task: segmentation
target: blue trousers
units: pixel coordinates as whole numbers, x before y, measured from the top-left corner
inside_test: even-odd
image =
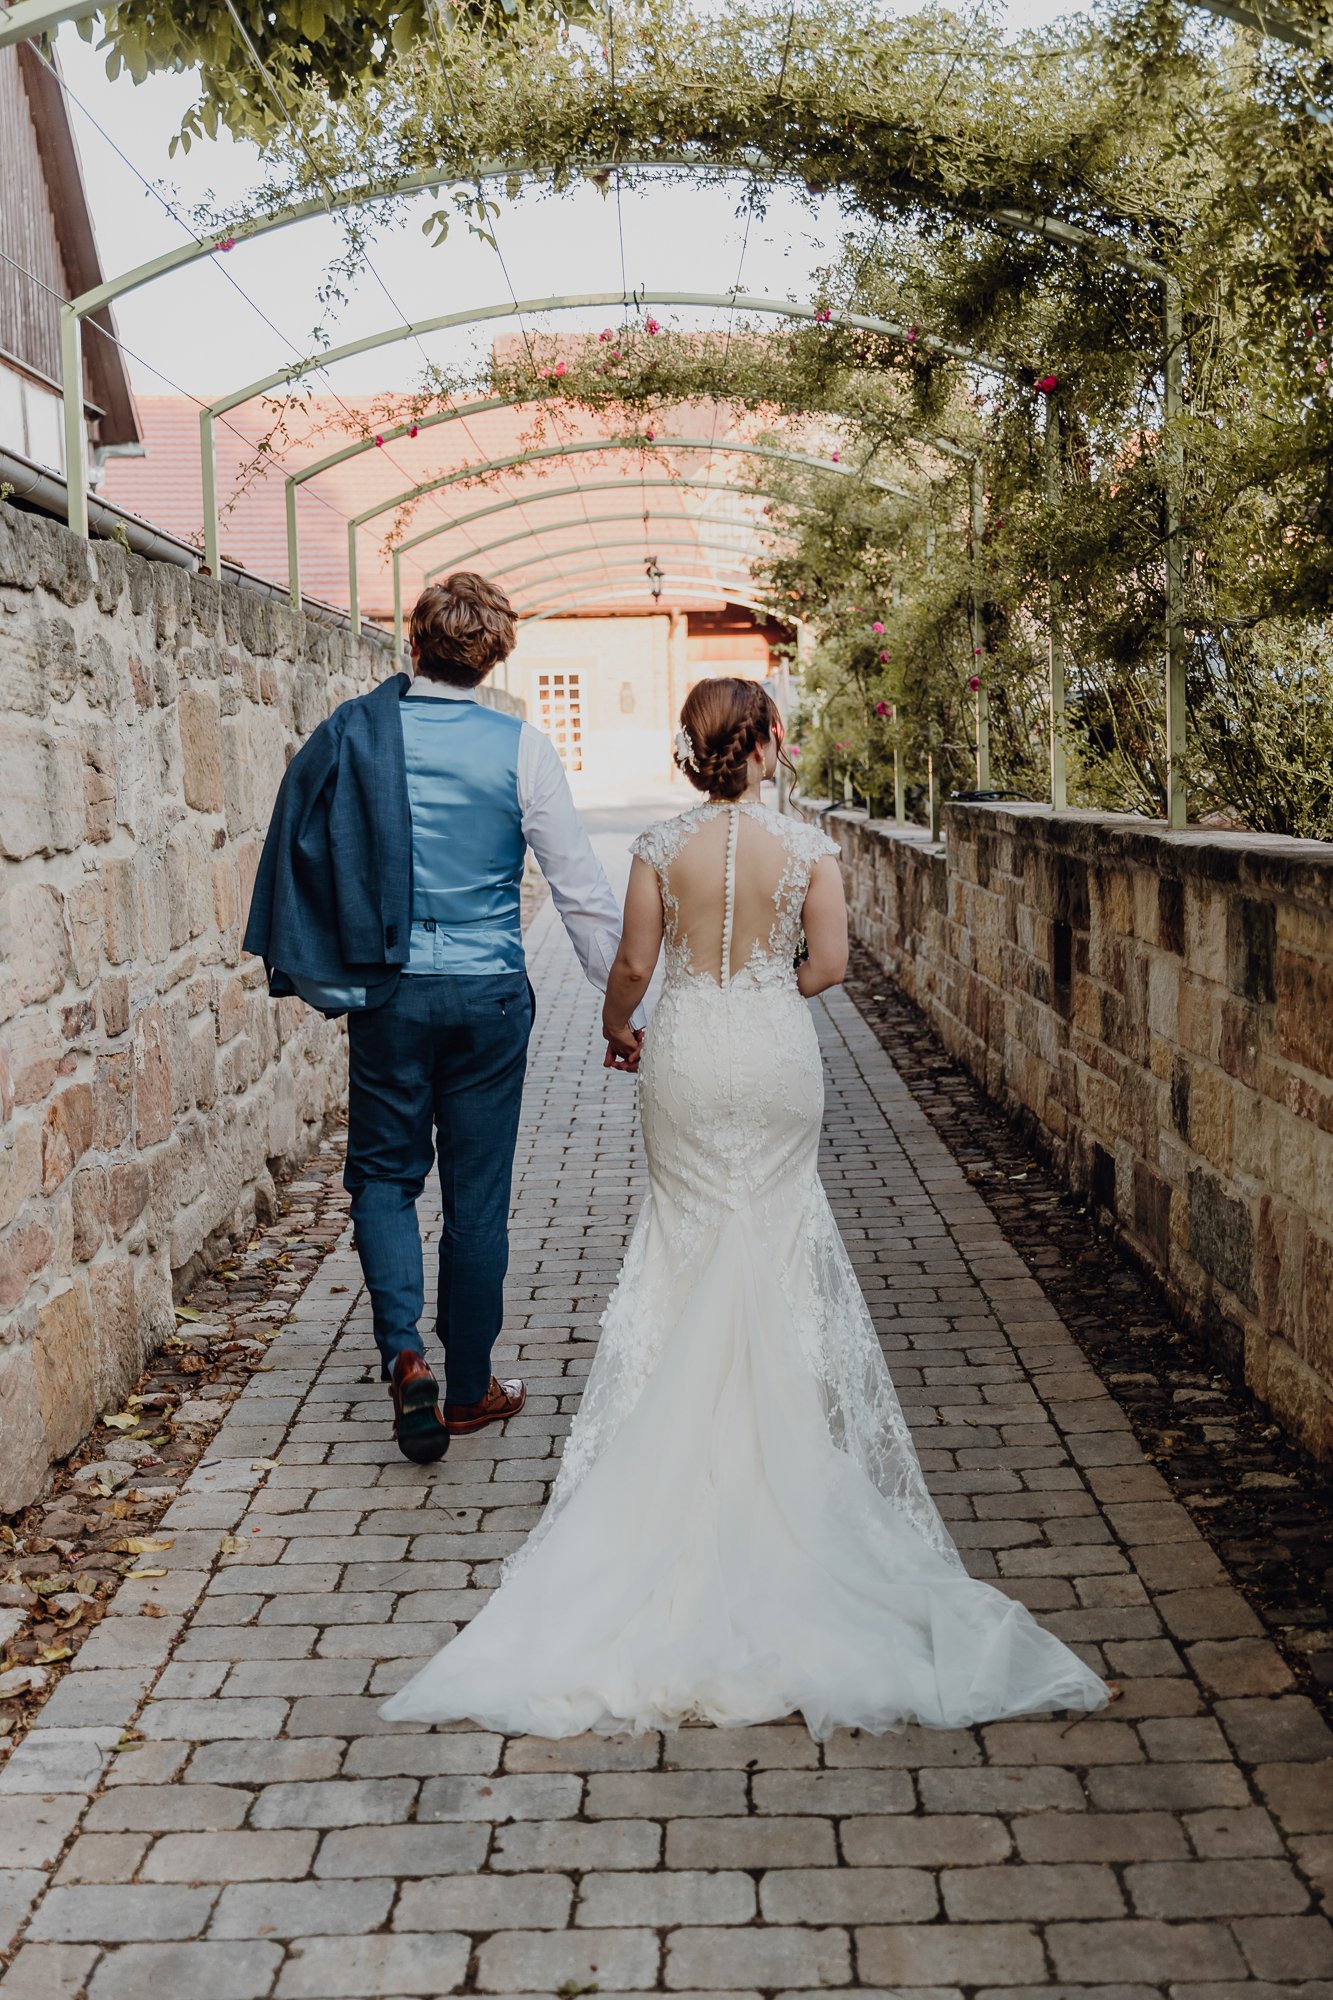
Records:
[[[491,1378],[491,1351],[502,1325],[512,1170],[535,999],[524,973],[497,976],[405,975],[384,1005],[348,1015],[350,1061],[348,1145],[344,1178],[384,1376],[402,1351],[425,1352],[418,1325],[424,1306],[423,1253],[415,1206],[437,1156],[443,1215],[439,1253],[437,1333],[444,1350],[445,1397],[452,1402],[473,1403],[484,1397]]]

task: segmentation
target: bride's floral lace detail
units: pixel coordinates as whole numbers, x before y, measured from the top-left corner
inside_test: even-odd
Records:
[[[728,810],[743,813],[784,846],[787,858],[774,895],[775,915],[766,940],[756,940],[745,964],[732,975],[732,982],[794,985],[793,961],[801,930],[801,912],[813,868],[823,856],[840,854],[836,843],[815,827],[747,801],[734,806],[707,801],[674,818],[650,826],[631,843],[631,852],[654,868],[661,888],[665,921],[665,954],[667,981],[701,977],[718,984],[709,974],[696,971],[688,937],[681,930],[679,903],[671,886],[670,868],[694,834]]]

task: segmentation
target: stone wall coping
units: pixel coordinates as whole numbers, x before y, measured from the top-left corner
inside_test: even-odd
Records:
[[[870,820],[863,810],[834,806],[829,801],[797,799],[792,806],[815,818],[843,823],[875,837],[937,854],[944,852],[951,836],[970,836],[981,830],[1003,836],[1016,832],[1019,822],[1030,840],[1039,821],[1041,838],[1053,849],[1093,864],[1133,864],[1171,878],[1195,877],[1266,894],[1280,893],[1327,908],[1333,903],[1333,843],[1277,835],[1193,826],[1178,832],[1144,816],[1075,809],[1056,812],[1047,804],[1026,801],[948,802],[942,809],[943,844],[931,844],[927,828],[883,819]]]

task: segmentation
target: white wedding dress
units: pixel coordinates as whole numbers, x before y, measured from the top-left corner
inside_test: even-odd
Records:
[[[929,1495],[870,1317],[816,1171],[824,1088],[815,1028],[792,967],[811,871],[835,846],[819,831],[758,806],[703,804],[640,835],[633,848],[659,875],[666,923],[666,983],[645,1037],[639,1100],[650,1181],[548,1507],[483,1610],[381,1709],[387,1720],[471,1720],[504,1732],[547,1736],[666,1728],[693,1719],[738,1726],[801,1712],[816,1738],[844,1725],[882,1732],[917,1722],[943,1729],[1039,1710],[1099,1708],[1108,1698],[1103,1681],[1015,1601],[968,1574]]]

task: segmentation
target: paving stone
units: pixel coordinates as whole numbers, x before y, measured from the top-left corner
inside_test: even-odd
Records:
[[[411,1932],[465,1930],[481,1934],[507,1930],[560,1929],[568,1923],[575,1893],[571,1878],[557,1873],[514,1874],[499,1877],[471,1874],[461,1878],[406,1882],[403,1886],[394,1912],[394,1928]]]
[[[1159,1984],[1167,1980],[1203,1981],[1244,1977],[1244,1962],[1232,1934],[1221,1924],[1160,1922],[1147,1919],[1127,1919],[1102,1922],[1056,1923],[1047,1929],[1047,1945],[1057,1978],[1079,1983],[1125,1980]]]
[[[342,1767],[347,1777],[410,1776],[424,1777],[456,1773],[489,1774],[497,1768],[505,1740],[497,1735],[469,1731],[457,1733],[434,1733],[411,1736],[395,1734],[352,1739],[347,1746]]]
[[[335,1780],[306,1783],[278,1783],[266,1786],[256,1796],[250,1823],[257,1828],[320,1828],[347,1826],[398,1824],[406,1818],[417,1793],[417,1782],[408,1778],[348,1781]]]
[[[1327,1770],[1320,1765],[1308,1762],[1261,1764],[1252,1773],[1255,1786],[1281,1826],[1290,1833],[1333,1831],[1333,1791]]]
[[[76,2000],[83,1989],[89,1973],[99,1955],[99,1948],[93,1945],[24,1944],[0,1981],[0,1993],[4,2000]]]
[[[316,1780],[334,1777],[342,1766],[344,1747],[341,1738],[305,1738],[298,1741],[223,1741],[204,1744],[193,1753],[184,1774],[187,1783],[214,1782],[223,1785],[255,1785]]]
[[[640,1773],[598,1773],[588,1778],[586,1812],[592,1818],[699,1816],[713,1814],[740,1814],[746,1810],[746,1783],[742,1773],[727,1771],[692,1771]]]
[[[666,1984],[669,1990],[696,1987],[703,1989],[776,1988],[795,1983],[802,1986],[825,1988],[847,1985],[852,1977],[849,1933],[840,1929],[807,1930],[775,1927],[771,1929],[727,1929],[681,1928],[667,1935]]]
[[[468,1939],[434,1933],[420,1936],[382,1934],[361,1938],[304,1937],[291,1943],[275,1992],[279,2000],[381,2000],[381,1996],[433,1996],[453,1993],[461,1986],[467,1970],[470,1948]]]
[[[939,1893],[934,1875],[921,1868],[864,1866],[848,1869],[771,1869],[763,1876],[760,1893],[760,1909],[765,1921],[776,1924],[851,1924],[929,1921],[939,1913]]]
[[[489,1866],[505,1872],[552,1868],[584,1871],[653,1869],[662,1857],[662,1828],[649,1820],[636,1820],[590,1822],[524,1820],[496,1828]],[[711,1828],[734,1823],[717,1821],[673,1822],[672,1832],[691,1826]],[[741,1821],[741,1828],[753,1823]],[[702,1865],[727,1865],[721,1862]]]
[[[201,1741],[224,1738],[269,1738],[281,1732],[289,1705],[283,1701],[238,1699],[233,1701],[187,1700],[165,1700],[147,1704],[139,1725],[148,1737]]]
[[[147,2000],[150,1995],[164,2000],[249,2000],[262,2000],[271,1990],[274,1975],[283,1955],[280,1945],[251,1940],[242,1944],[130,1944],[107,1953],[98,1967],[90,1987],[90,2000]]]
[[[53,1879],[57,1884],[129,1882],[135,1875],[153,1837],[144,1833],[101,1834],[90,1833],[79,1836],[68,1849]]]
[[[1324,1916],[1289,1917],[1246,1917],[1231,1925],[1250,1970],[1257,1979],[1302,1981],[1333,1979],[1333,1928]]]
[[[121,1736],[119,1728],[56,1729],[38,1725],[14,1748],[0,1772],[0,1796],[9,1793],[88,1792],[100,1782],[110,1753]]]
[[[574,1775],[554,1774],[510,1777],[446,1776],[425,1781],[418,1806],[418,1819],[423,1822],[442,1819],[506,1820],[513,1819],[554,1819],[572,1816],[579,1811],[583,1783]]]
[[[212,1784],[119,1786],[93,1802],[84,1824],[90,1831],[224,1831],[241,1826],[252,1804],[249,1792]]]
[[[844,1820],[841,1829],[842,1856],[853,1867],[912,1867],[979,1866],[1004,1860],[1012,1850],[1013,1842],[1034,1821],[1022,1818],[1015,1821],[1015,1836],[1002,1819],[961,1813]],[[1062,1815],[1055,1816],[1061,1828],[1079,1828],[1084,1823]],[[793,1821],[792,1826],[820,1823]],[[1183,1838],[1178,1849],[1169,1850],[1184,1852]]]
[[[659,1956],[659,1942],[650,1930],[604,1930],[556,1933],[520,1932],[501,1933],[483,1943],[477,1954],[476,1984],[478,1991],[510,1995],[550,1993],[566,1986],[586,1991],[591,1985],[601,1991],[643,1991],[656,1987]]]
[[[298,1937],[321,1935],[359,1935],[376,1929],[385,1921],[394,1900],[394,1883],[384,1879],[342,1879],[335,1881],[259,1882],[234,1884],[223,1889],[210,1928],[210,1935],[217,1938]]]
[[[2,1869],[0,1873],[0,1951],[8,1951],[43,1889],[45,1881],[44,1871],[36,1869]]]
[[[239,1882],[281,1880],[304,1877],[309,1870],[318,1837],[312,1832],[233,1831],[222,1833],[185,1833],[166,1835],[156,1842],[141,1868],[142,1880],[168,1882]]]
[[[217,1888],[187,1888],[152,1885],[54,1887],[48,1892],[33,1918],[28,1935],[35,1940],[111,1943],[194,1938],[205,1927],[218,1893]]]
[[[1127,1812],[1099,1811],[1076,1817],[1066,1813],[1027,1815],[1014,1821],[1014,1836],[1020,1855],[1029,1862],[1113,1862],[1187,1858],[1189,1850],[1182,1825],[1169,1812]]]
[[[578,1917],[580,1926],[611,1927],[742,1924],[751,1922],[757,1913],[754,1881],[749,1876],[733,1870],[718,1869],[706,1871],[666,1871],[587,1874],[581,1882]]]
[[[50,1869],[60,1851],[83,1811],[85,1800],[78,1795],[21,1793],[4,1798],[0,1808],[0,1870]]]
[[[472,1875],[486,1860],[490,1830],[468,1822],[446,1822],[435,1825],[375,1825],[371,1831],[362,1826],[335,1829],[324,1835],[313,1871],[317,1877],[336,1878],[388,1875],[399,1879],[460,1873]],[[409,1927],[429,1930],[430,1923]]]
[[[1327,1762],[1326,1780],[1333,1786],[1333,1732],[1307,1697],[1289,1695],[1265,1699],[1228,1699],[1217,1702],[1216,1715],[1237,1755],[1247,1764],[1322,1760]]]
[[[1117,1879],[1110,1866],[1069,1862],[1046,1864],[1031,1862],[1024,1866],[977,1867],[943,1871],[939,1882],[946,1916],[953,1921],[999,1921],[1016,1918],[1043,1921],[1066,1917],[1097,1918],[1124,1914],[1126,1905]]]
[[[833,1820],[810,1816],[786,1818],[773,1817],[673,1819],[666,1822],[666,1866],[687,1869],[711,1868],[834,1867],[838,1858]]]
[[[888,1928],[863,1928],[857,1932],[857,1959],[861,1980],[896,1989],[912,1987],[1008,1985],[1044,1979],[1045,1963],[1040,1935],[1034,1926],[1026,1923],[905,1925]]]
[[[910,1774],[894,1770],[846,1770],[838,1771],[777,1771],[756,1774],[752,1788],[755,1810],[784,1815],[806,1812],[821,1816],[863,1815],[913,1811],[916,1801]]]

